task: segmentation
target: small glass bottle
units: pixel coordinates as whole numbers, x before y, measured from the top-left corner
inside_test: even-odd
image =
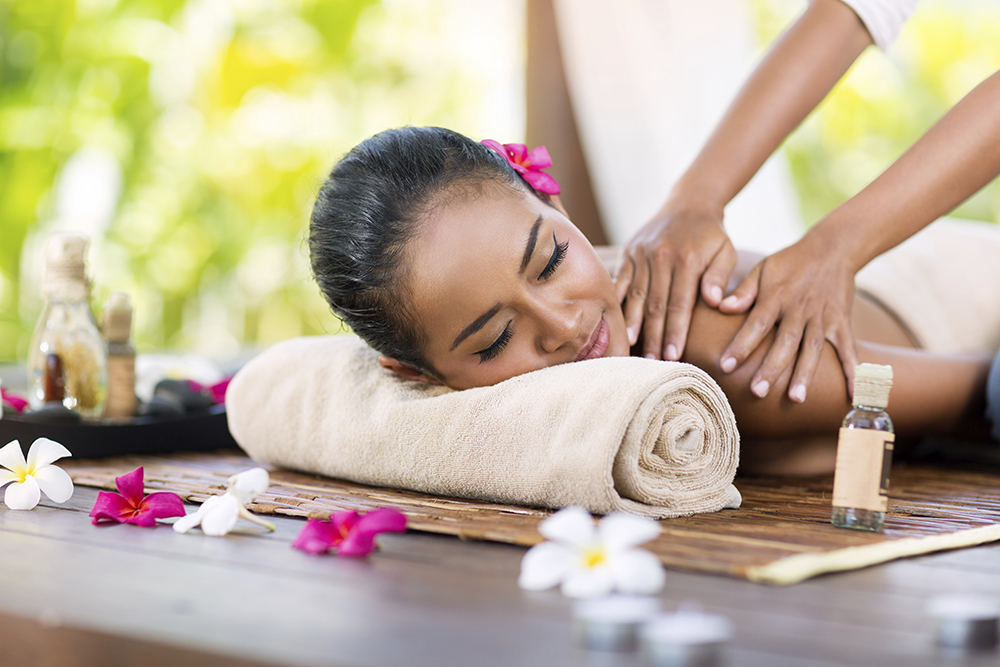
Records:
[[[38,323],[29,352],[28,368],[29,400],[34,409],[39,409],[46,401],[46,379],[50,387],[56,379],[51,376],[55,358],[61,368],[64,393],[62,404],[86,419],[99,419],[104,411],[107,377],[105,346],[94,320],[89,305],[90,288],[85,269],[85,258],[89,239],[84,235],[68,233],[54,233],[49,238],[45,249],[46,265],[43,291],[46,303]]]
[[[128,292],[112,291],[103,310],[103,332],[107,345],[108,390],[104,416],[111,419],[128,419],[135,415],[137,403],[135,388],[135,349],[131,341],[132,308],[130,304]]]
[[[853,408],[846,416],[839,431],[831,521],[836,526],[861,530],[882,531],[888,503],[889,476],[895,439],[892,420],[885,411],[892,385],[892,367],[872,364],[860,364],[855,370]]]

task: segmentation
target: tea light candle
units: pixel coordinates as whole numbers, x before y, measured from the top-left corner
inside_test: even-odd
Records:
[[[937,620],[936,641],[941,646],[951,648],[980,649],[994,648],[998,641],[998,619],[1000,619],[1000,603],[997,599],[973,594],[945,594],[931,598],[926,605],[926,612]]]
[[[642,628],[640,638],[645,664],[655,667],[712,667],[721,664],[721,648],[732,636],[732,624],[728,619],[719,615],[684,609],[671,613],[658,615]]]
[[[609,651],[632,651],[637,648],[639,627],[658,613],[661,607],[658,598],[650,597],[617,595],[598,599],[581,601],[574,606],[578,641],[590,650]]]

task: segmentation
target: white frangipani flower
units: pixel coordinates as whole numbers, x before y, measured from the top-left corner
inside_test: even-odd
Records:
[[[73,494],[74,488],[71,478],[65,471],[51,464],[61,457],[71,456],[70,452],[61,444],[46,438],[39,438],[30,446],[26,460],[17,439],[0,448],[0,465],[7,470],[0,470],[0,487],[8,485],[4,495],[4,502],[8,508],[15,510],[31,510],[38,504],[42,491],[53,501],[59,503],[66,502]]]
[[[596,527],[590,514],[583,507],[567,507],[541,522],[537,530],[549,540],[530,548],[522,559],[519,587],[528,590],[544,590],[561,583],[561,592],[570,597],[594,597],[608,594],[615,590],[622,593],[639,595],[656,593],[664,585],[665,573],[660,560],[648,551],[634,547],[659,536],[660,526],[652,519],[624,513],[613,513],[604,517]]]
[[[204,533],[211,536],[224,536],[230,532],[240,517],[274,531],[274,524],[250,513],[245,507],[269,487],[269,475],[264,468],[253,468],[232,476],[227,480],[227,491],[220,496],[214,496],[205,501],[195,513],[184,516],[173,524],[174,531],[184,533],[199,525]]]

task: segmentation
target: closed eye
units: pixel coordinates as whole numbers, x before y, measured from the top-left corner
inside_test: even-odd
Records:
[[[568,247],[568,241],[559,244],[553,232],[553,239],[555,247],[551,256],[547,264],[538,277],[541,280],[546,280],[551,277],[562,262],[566,255]]]
[[[504,330],[494,343],[487,348],[478,352],[480,356],[480,363],[488,361],[498,356],[506,346],[512,337],[512,329],[511,322],[508,323]]]

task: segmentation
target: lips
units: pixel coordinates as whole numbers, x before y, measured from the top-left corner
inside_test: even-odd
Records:
[[[604,315],[602,314],[601,320],[587,342],[576,357],[575,361],[579,361],[602,357],[607,351],[610,341],[610,331]]]

